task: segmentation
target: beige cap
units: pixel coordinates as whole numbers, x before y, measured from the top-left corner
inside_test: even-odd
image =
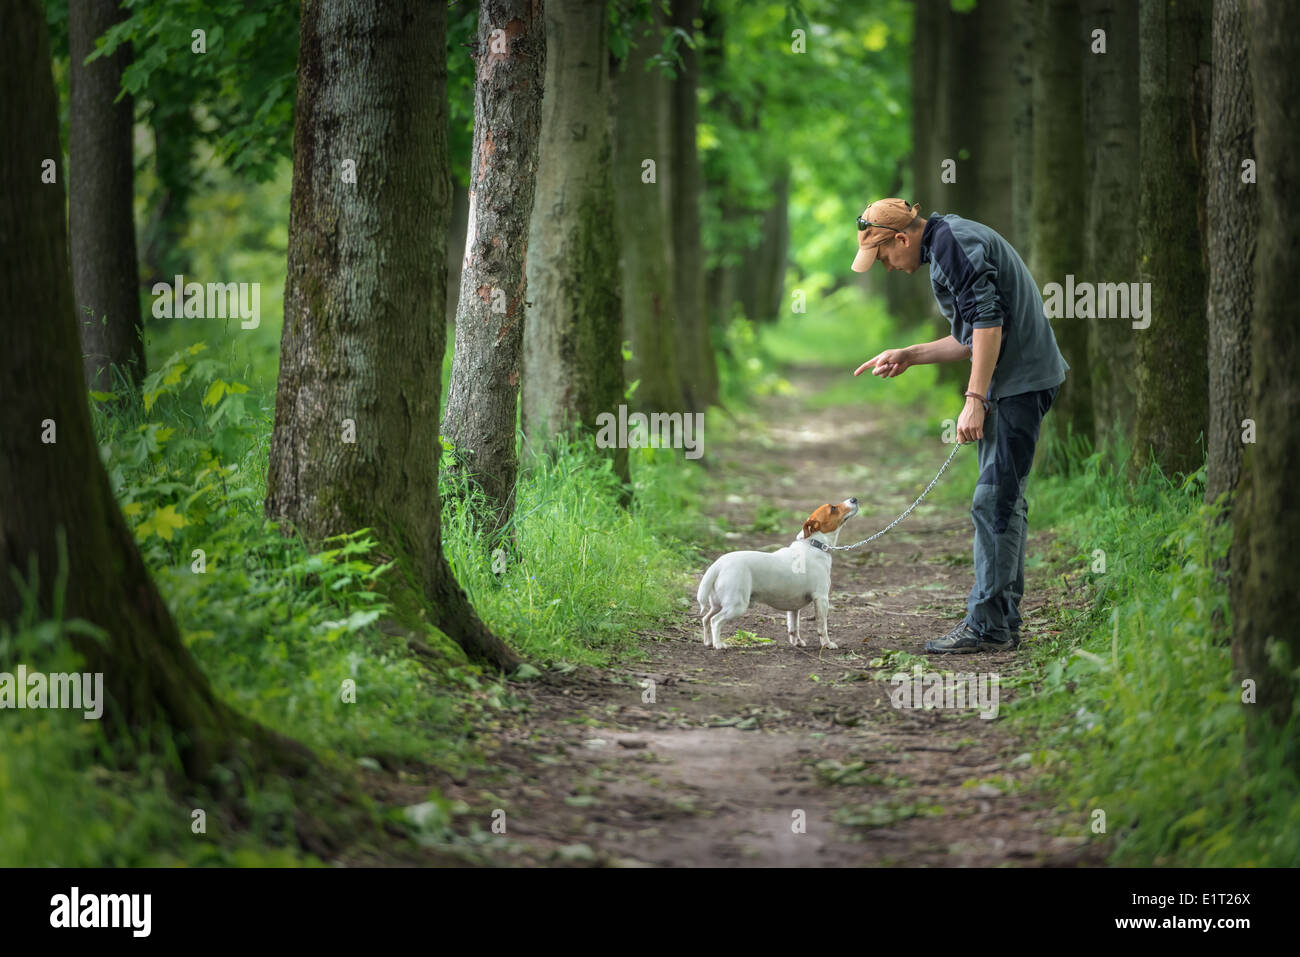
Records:
[[[918,214],[920,204],[910,205],[900,198],[888,198],[875,201],[867,207],[860,218],[870,225],[868,229],[859,229],[858,234],[859,249],[851,268],[856,272],[866,272],[877,258],[878,246],[899,232],[906,231]]]

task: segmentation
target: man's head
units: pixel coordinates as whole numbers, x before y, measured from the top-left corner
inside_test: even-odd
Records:
[[[918,215],[919,204],[911,205],[898,198],[880,199],[868,206],[858,221],[858,253],[851,267],[854,272],[866,272],[878,258],[888,270],[901,269],[911,274],[920,266],[920,243],[926,221]]]

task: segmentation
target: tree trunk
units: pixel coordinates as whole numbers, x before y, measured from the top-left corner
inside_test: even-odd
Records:
[[[1034,70],[1033,147],[1035,192],[1032,214],[1031,271],[1040,288],[1049,283],[1067,284],[1067,274],[1079,274],[1085,252],[1080,219],[1086,202],[1081,71],[1084,49],[1078,0],[1047,0],[1036,7],[1033,53]],[[1060,439],[1069,431],[1091,439],[1094,433],[1089,363],[1087,356],[1088,328],[1087,319],[1067,317],[1051,320],[1057,343],[1071,369],[1045,424]]]
[[[1133,212],[1139,208],[1139,186],[1138,8],[1131,0],[1086,0],[1084,11],[1084,141],[1087,154],[1087,196],[1085,240],[1086,275],[1078,278],[1094,283],[1131,283],[1138,277],[1137,238]],[[1111,317],[1089,319],[1087,358],[1093,396],[1095,435],[1099,442],[1111,435],[1129,436],[1136,407],[1135,376],[1136,340],[1146,332],[1132,329],[1131,319]],[[1092,33],[1096,28],[1106,31],[1106,53],[1092,53]]]
[[[975,82],[978,135],[972,160],[976,204],[970,213],[957,211],[991,227],[1014,245],[1017,241],[1013,212],[1013,180],[1016,158],[1015,122],[1018,106],[1017,58],[1023,58],[1026,51],[1019,36],[1026,28],[1012,16],[1016,0],[980,0],[973,14],[975,21],[970,27],[976,31],[979,52],[976,76],[964,78],[967,83]]]
[[[1007,14],[1011,40],[1010,63],[1012,82],[1010,93],[1011,135],[1011,217],[1012,229],[1008,238],[1024,257],[1031,250],[1033,183],[1033,53],[1034,12],[1031,0],[1012,0]]]
[[[664,81],[659,70],[647,71],[648,57],[659,49],[659,30],[650,22],[637,22],[631,30],[632,47],[613,80],[614,189],[620,244],[625,337],[631,341],[633,356],[627,373],[630,380],[640,380],[632,400],[639,409],[666,412],[683,411],[685,404],[676,361],[678,332],[672,260],[658,169],[668,164],[659,149],[662,140],[659,104]]]
[[[911,78],[911,122],[912,150],[910,168],[910,186],[904,187],[904,200],[921,205],[920,214],[926,217],[935,207],[941,191],[939,166],[932,149],[934,138],[932,127],[936,113],[939,29],[940,6],[944,0],[914,0]],[[893,288],[893,312],[908,329],[936,316],[934,300],[927,282],[913,282],[911,277],[890,275],[888,282]],[[862,207],[877,197],[862,197]]]
[[[116,104],[122,70],[131,63],[131,47],[125,44],[111,57],[84,64],[84,59],[94,51],[96,39],[126,16],[115,0],[75,0],[68,7],[70,64],[69,145],[69,224],[74,291],[86,385],[94,390],[111,391],[114,386],[112,371],[115,367],[134,387],[144,378],[145,364],[135,228],[133,216],[133,98],[126,96]]]
[[[600,413],[615,413],[623,397],[622,318],[609,116],[607,0],[552,0],[546,8],[547,66],[538,170],[527,267],[529,302],[524,330],[522,401],[523,428],[530,447],[541,450],[558,432],[571,427],[595,432]],[[605,449],[622,483],[630,485],[627,448]]]
[[[1300,762],[1293,725],[1297,695],[1295,668],[1300,659],[1300,630],[1295,626],[1294,549],[1300,538],[1300,423],[1295,414],[1300,405],[1300,338],[1297,334],[1293,285],[1296,265],[1300,260],[1300,237],[1293,226],[1300,215],[1300,124],[1295,123],[1295,104],[1300,101],[1300,28],[1295,5],[1268,0],[1250,0],[1246,9],[1256,117],[1255,158],[1258,162],[1259,226],[1254,272],[1256,282],[1252,323],[1252,397],[1249,414],[1255,421],[1260,441],[1246,449],[1240,500],[1237,505],[1232,600],[1235,631],[1233,650],[1239,677],[1256,682],[1256,703],[1246,705],[1248,734],[1253,743],[1282,730],[1285,759],[1294,769]]]
[[[980,98],[971,95],[971,78],[978,75],[982,66],[978,12],[970,11],[960,12],[952,9],[950,3],[939,1],[937,98],[932,156],[939,188],[933,207],[923,207],[921,213],[926,216],[931,211],[955,214],[978,221],[980,217],[978,156],[981,142],[981,123]],[[939,387],[955,397],[965,390],[969,382],[970,362],[941,363],[937,368]],[[955,181],[944,181],[945,163],[954,162]]]
[[[437,615],[437,624],[472,656],[506,668],[516,663],[513,654],[481,624],[442,556],[438,486],[440,370],[445,344],[445,247],[452,190],[447,170],[445,6],[409,0],[376,7],[361,0],[324,0],[304,7],[302,16],[285,309],[274,431],[269,452],[267,516],[295,526],[311,541],[371,526],[390,544],[401,546]]]
[[[452,213],[448,229],[447,250],[447,270],[446,313],[449,329],[454,331],[456,310],[459,299],[460,283],[465,250],[468,225],[469,199],[468,189],[453,181],[453,192]]]
[[[682,42],[677,47],[682,63],[670,87],[671,175],[671,221],[673,234],[676,304],[682,333],[679,359],[683,389],[690,411],[701,411],[718,401],[718,371],[710,337],[704,297],[704,281],[700,215],[701,174],[697,146],[697,90],[699,69],[697,52]],[[698,39],[694,23],[699,14],[699,0],[672,0],[671,25]]]
[[[784,281],[788,255],[788,210],[790,179],[790,169],[787,162],[781,162],[774,175],[772,190],[773,202],[763,213],[758,230],[759,242],[747,254],[741,274],[739,294],[747,319],[759,322],[769,322],[777,320],[784,309]]]
[[[536,0],[482,0],[478,25],[474,139],[470,176],[469,221],[461,279],[451,382],[441,431],[455,446],[457,461],[483,491],[500,529],[512,514],[517,465],[516,430],[526,294],[526,252],[535,188],[546,50],[543,12]]]
[[[1201,444],[1208,422],[1207,325],[1205,317],[1205,281],[1196,204],[1189,199],[1198,195],[1199,171],[1193,144],[1193,117],[1202,34],[1206,25],[1200,3],[1183,0],[1142,0],[1139,14],[1141,135],[1139,253],[1142,280],[1151,283],[1150,328],[1133,331],[1137,338],[1137,404],[1134,428],[1133,466],[1141,469],[1152,457],[1168,474],[1197,471],[1203,460]]]
[[[1208,275],[1207,315],[1209,328],[1208,357],[1210,427],[1207,442],[1207,501],[1212,502],[1236,487],[1241,471],[1243,419],[1249,417],[1250,353],[1250,320],[1253,307],[1256,229],[1259,212],[1256,183],[1243,183],[1242,161],[1255,159],[1255,112],[1241,0],[1215,0],[1213,16],[1213,75],[1208,187],[1209,261],[1215,265]]]
[[[915,0],[911,73],[912,116],[911,121],[913,194],[905,197],[908,201],[921,203],[921,215],[927,215],[934,207],[941,189],[939,164],[932,149],[935,137],[933,128],[938,107],[938,72],[941,68],[938,58],[940,19],[944,0]],[[863,200],[863,206],[876,197],[869,197]]]
[[[939,212],[951,212],[977,221],[981,214],[980,180],[981,176],[979,157],[982,143],[982,101],[972,88],[972,78],[980,75],[984,62],[981,46],[980,15],[977,8],[966,13],[948,9],[943,13],[947,20],[945,69],[940,72],[940,81],[945,100],[945,121],[940,130],[941,140],[938,155],[941,162],[946,159],[956,160],[956,182],[945,185],[949,208],[940,208]]]
[[[8,147],[0,152],[0,176],[11,186],[0,198],[0,234],[6,238],[0,277],[0,309],[7,339],[0,360],[6,419],[0,437],[0,565],[18,572],[35,591],[37,614],[49,619],[61,605],[62,621],[83,620],[103,631],[102,641],[70,629],[63,634],[84,660],[84,671],[104,674],[106,730],[159,753],[177,746],[188,778],[210,782],[216,764],[243,750],[246,735],[254,737],[292,776],[312,764],[309,751],[253,725],[220,702],[180,639],[177,628],[147,572],[133,538],[115,502],[97,450],[85,397],[64,224],[64,194],[60,183],[43,184],[37,179],[43,160],[59,157],[55,98],[43,11],[30,0],[0,5],[0,133]],[[7,573],[0,580],[0,620],[13,626],[22,619],[26,601]]]

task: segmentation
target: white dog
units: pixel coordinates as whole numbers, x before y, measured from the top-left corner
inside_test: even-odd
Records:
[[[837,543],[840,527],[859,512],[856,498],[850,498],[837,505],[823,504],[813,512],[792,544],[774,552],[738,551],[725,554],[716,560],[704,574],[696,595],[702,611],[703,641],[717,649],[723,648],[723,626],[741,616],[754,600],[787,612],[788,639],[792,645],[807,645],[800,636],[798,612],[810,603],[814,603],[821,648],[839,647],[828,638],[827,624],[830,584],[831,554],[826,545]]]

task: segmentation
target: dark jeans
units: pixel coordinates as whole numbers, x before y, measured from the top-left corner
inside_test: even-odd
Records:
[[[1024,590],[1024,562],[1027,531],[1027,505],[1024,495],[1042,420],[1056,397],[1059,387],[1004,397],[994,401],[983,425],[983,437],[978,444],[979,476],[971,506],[974,523],[974,584],[968,598],[967,624],[981,637],[1006,641],[1010,632],[1018,630],[1021,622],[1019,606]]]

